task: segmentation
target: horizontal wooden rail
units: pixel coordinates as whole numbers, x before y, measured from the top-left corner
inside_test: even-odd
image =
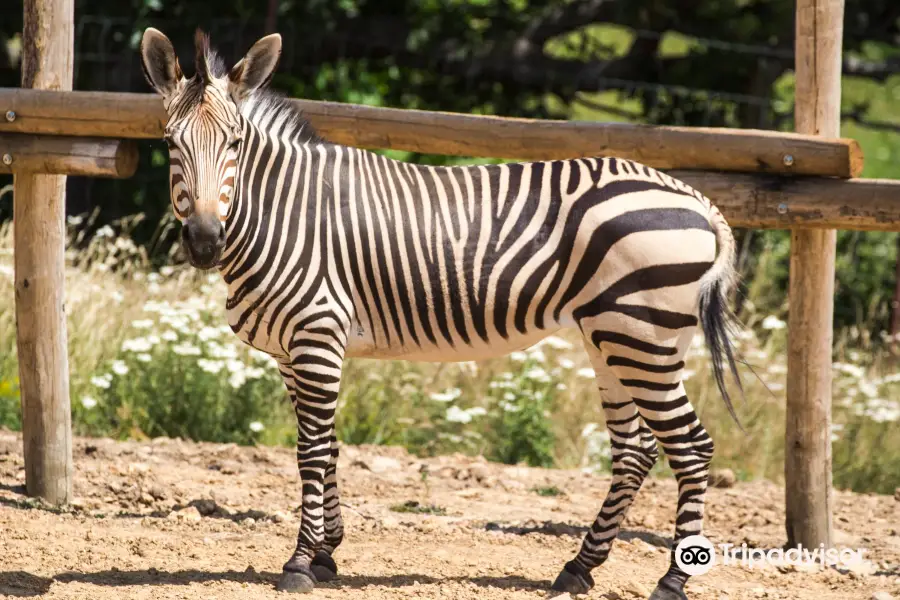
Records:
[[[647,126],[617,123],[535,120],[387,108],[294,99],[320,133],[333,142],[365,148],[384,148],[436,154],[538,160],[592,156],[614,156],[633,159],[657,168],[776,173],[829,176],[846,178],[859,176],[864,162],[859,144],[852,139],[830,140],[790,133],[738,129]],[[161,101],[157,95],[97,92],[56,92],[7,88],[0,90],[0,132],[144,138],[161,138],[166,117]]]
[[[139,155],[137,144],[134,140],[122,140],[106,138],[64,137],[58,136],[0,133],[0,173],[30,173],[122,178],[131,177],[136,171]]]
[[[736,227],[774,229],[833,229],[879,231],[900,231],[900,180],[857,179],[853,180],[840,180],[828,178],[716,173],[678,170],[669,170],[668,174],[684,181],[707,196],[719,207],[731,226]]]

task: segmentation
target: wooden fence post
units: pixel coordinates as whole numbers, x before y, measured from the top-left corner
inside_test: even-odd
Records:
[[[831,428],[833,315],[836,239],[836,230],[793,230],[790,263],[788,365],[785,448],[786,506],[786,527],[789,546],[818,547],[821,543],[830,548],[832,541],[832,473]],[[841,66],[844,0],[796,0],[796,58],[795,119],[797,132],[836,138],[840,132]]]
[[[24,454],[27,492],[53,504],[65,504],[71,499],[73,474],[66,322],[64,305],[65,176],[27,173],[17,173],[14,178],[14,252],[18,358],[23,421]],[[73,82],[74,0],[24,0],[22,87],[71,91]],[[15,120],[15,114],[5,114],[6,120]]]

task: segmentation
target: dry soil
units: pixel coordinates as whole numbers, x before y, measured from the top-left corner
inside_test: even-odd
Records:
[[[162,438],[144,443],[89,439],[75,440],[75,502],[65,511],[45,509],[25,496],[20,436],[0,431],[0,596],[103,600],[115,598],[244,599],[288,597],[273,590],[282,565],[292,551],[298,525],[298,477],[292,450],[192,443]],[[573,470],[550,470],[500,465],[458,455],[421,460],[393,447],[344,447],[339,468],[346,527],[346,540],[336,553],[340,577],[319,587],[308,598],[372,599],[427,598],[546,598],[551,581],[578,547],[607,490],[610,479]],[[865,549],[867,561],[852,568],[722,565],[690,581],[686,591],[693,600],[760,598],[834,600],[900,597],[900,502],[893,497],[835,492],[836,541],[842,546]],[[667,566],[676,494],[673,480],[648,480],[632,509],[609,561],[594,573],[597,585],[588,598],[619,599],[645,598]],[[714,542],[772,549],[785,543],[782,487],[757,481],[709,491],[705,534]],[[443,515],[397,512],[394,508],[405,503],[443,508]],[[556,486],[561,494],[542,497],[535,489]]]

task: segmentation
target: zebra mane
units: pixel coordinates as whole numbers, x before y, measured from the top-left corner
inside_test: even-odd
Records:
[[[324,141],[316,132],[299,107],[292,100],[281,93],[264,86],[250,95],[240,106],[240,112],[248,121],[262,130],[272,132],[283,138],[289,138],[301,143],[319,143]],[[267,123],[263,124],[264,119]]]

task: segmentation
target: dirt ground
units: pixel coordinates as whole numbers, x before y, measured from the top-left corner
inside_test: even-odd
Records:
[[[20,436],[0,431],[0,596],[58,599],[256,599],[282,595],[273,589],[282,565],[292,552],[298,525],[298,477],[290,449],[250,448],[162,439],[144,443],[86,439],[75,440],[76,499],[70,511],[45,510],[25,496]],[[504,466],[460,456],[421,460],[393,447],[344,447],[339,468],[346,527],[346,540],[336,553],[340,576],[333,582],[320,585],[308,598],[374,599],[417,598],[546,598],[553,578],[578,547],[608,488],[609,478],[571,471]],[[835,492],[835,524],[840,546],[866,549],[869,560],[850,569],[723,565],[690,580],[686,593],[694,600],[758,598],[827,600],[900,598],[900,502],[892,497]],[[645,599],[666,567],[677,491],[672,480],[649,480],[638,497],[608,562],[593,573],[598,585],[587,597],[611,600]],[[761,482],[710,490],[705,534],[714,542],[772,549],[783,544],[783,489]],[[391,510],[409,501],[444,508],[446,515],[420,514]],[[534,489],[556,485],[563,494],[542,497]]]

